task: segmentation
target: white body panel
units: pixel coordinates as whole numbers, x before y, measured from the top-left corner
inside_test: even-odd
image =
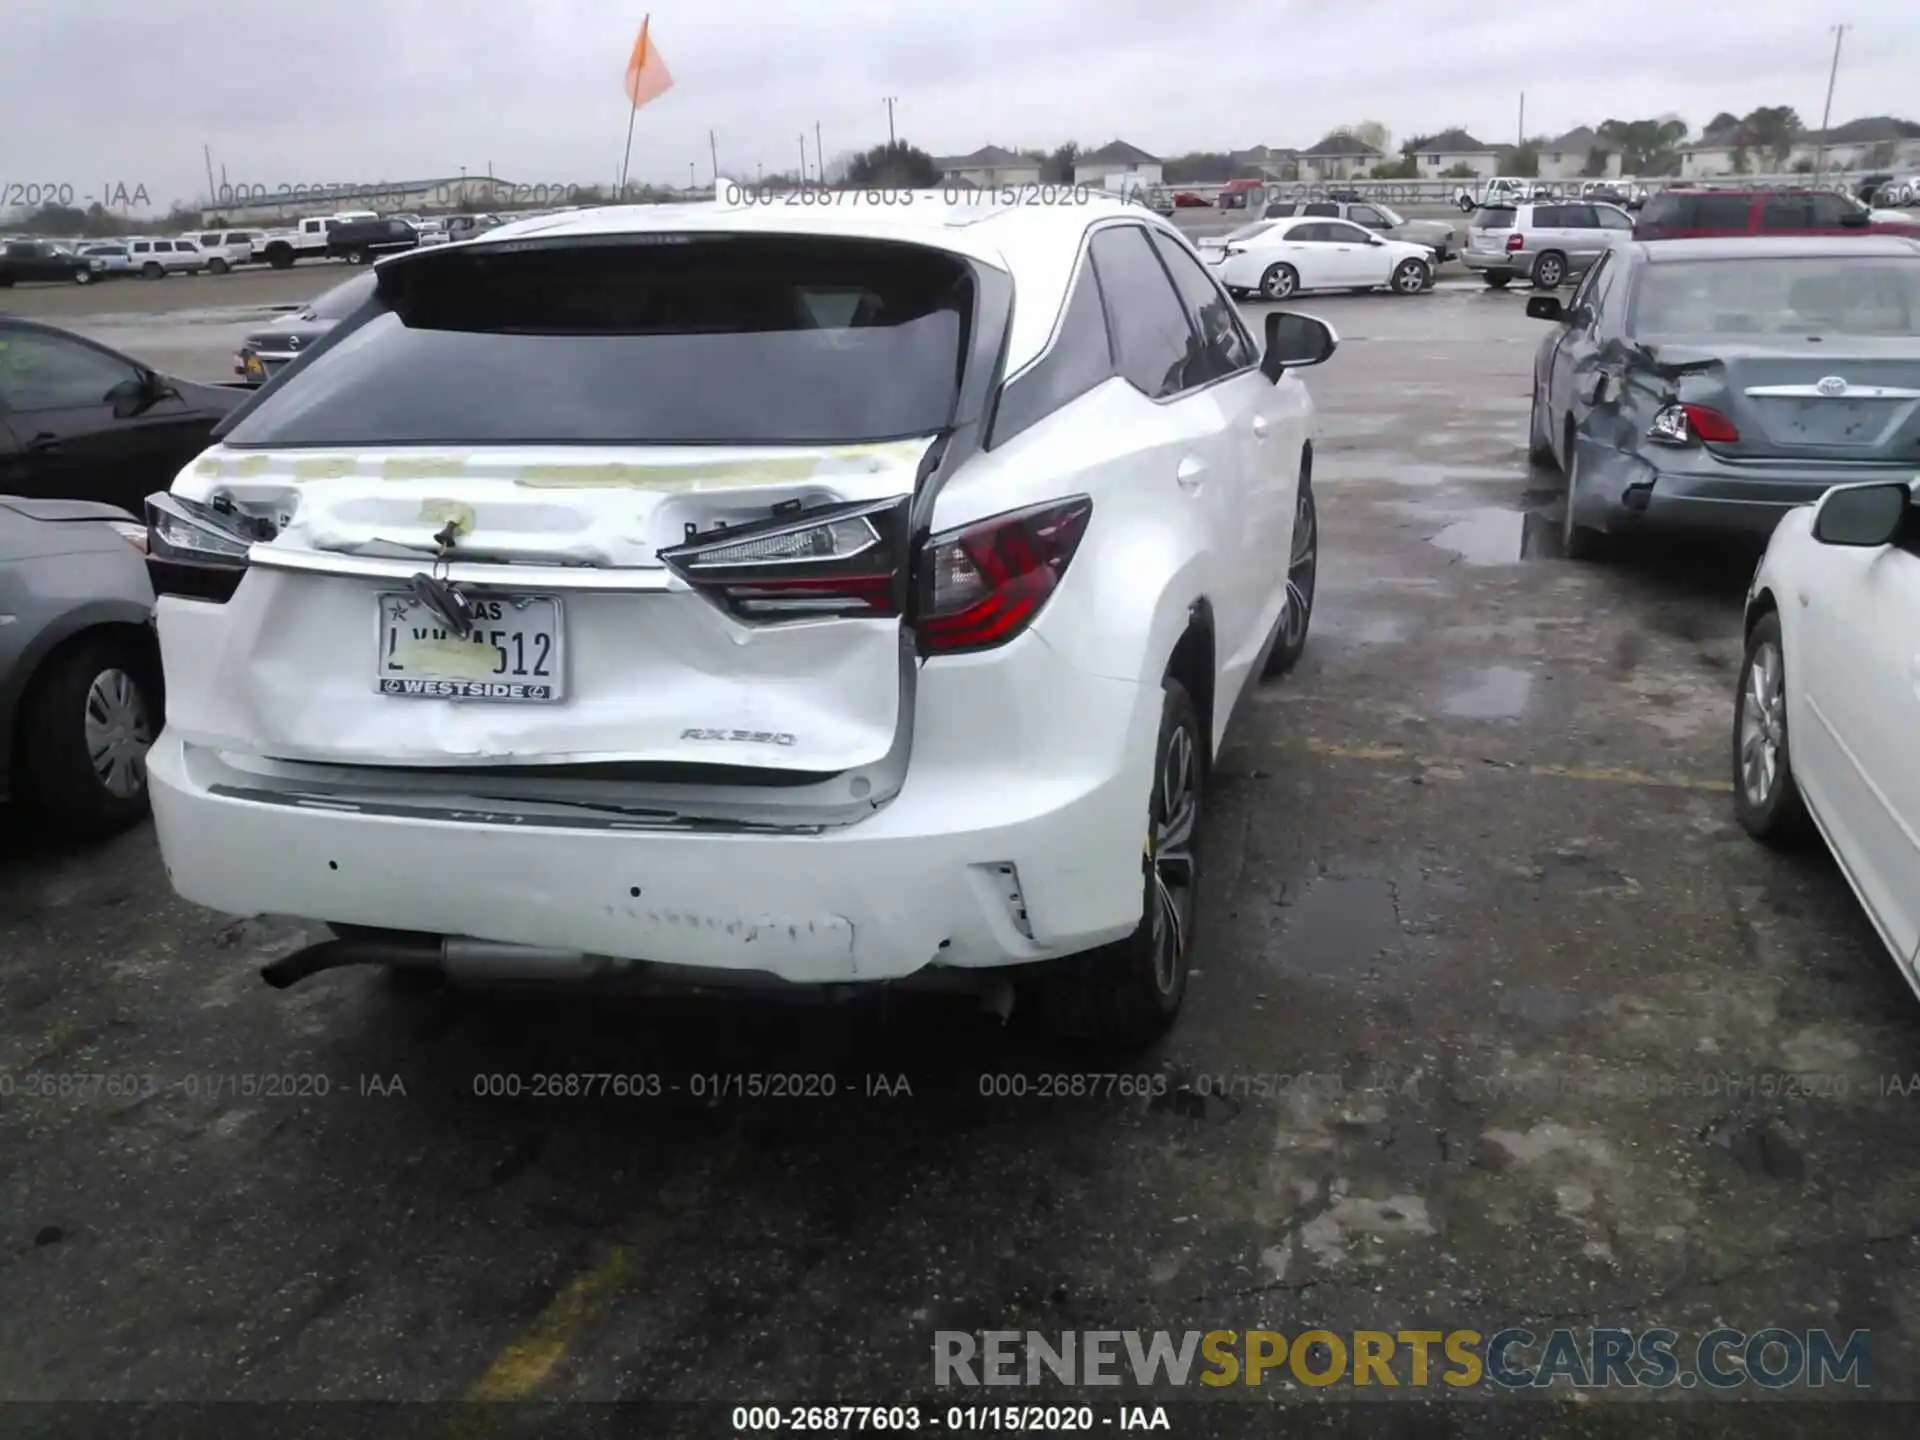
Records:
[[[1808,807],[1864,907],[1908,979],[1920,986],[1920,778],[1920,556],[1893,546],[1862,548],[1822,544],[1812,538],[1813,506],[1792,510],[1780,520],[1754,583],[1773,594],[1781,623],[1792,772]]]
[[[1277,221],[1272,227],[1244,241],[1231,242],[1239,253],[1230,252],[1210,267],[1223,284],[1233,289],[1258,290],[1263,276],[1276,264],[1288,265],[1297,274],[1301,291],[1388,285],[1395,268],[1408,258],[1430,264],[1433,253],[1424,246],[1372,236],[1345,221],[1338,224],[1354,233],[1350,241],[1334,242],[1299,238],[1303,228],[1331,223],[1324,217],[1299,217]],[[1218,254],[1209,248],[1210,260]]]

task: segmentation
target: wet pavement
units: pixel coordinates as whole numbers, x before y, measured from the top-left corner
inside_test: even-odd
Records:
[[[1764,853],[1734,825],[1726,775],[1741,596],[1753,552],[1644,545],[1603,566],[1559,559],[1555,479],[1525,461],[1529,360],[1544,327],[1523,318],[1524,295],[1460,290],[1307,302],[1348,338],[1310,384],[1322,414],[1314,472],[1323,538],[1314,636],[1296,673],[1251,695],[1212,779],[1198,964],[1180,1025],[1156,1052],[1123,1066],[1051,1045],[1017,1009],[1009,1023],[943,1001],[858,1009],[460,994],[406,997],[353,970],[273,993],[254,970],[304,938],[290,922],[230,920],[174,901],[147,829],[97,851],[58,854],[0,816],[0,1178],[0,1395],[17,1398],[889,1400],[928,1393],[936,1329],[1497,1329],[1513,1324],[1871,1330],[1874,1394],[1915,1397],[1920,1193],[1920,1010],[1826,855]],[[1199,1433],[1212,1409],[1381,1395],[1291,1383],[1182,1399],[1175,1433]],[[544,1075],[664,1076],[658,1095],[530,1098]],[[801,1099],[714,1098],[740,1072],[821,1077]],[[1122,1069],[1153,1077],[1149,1094],[1074,1094],[1058,1077]],[[28,1075],[127,1077],[36,1097]],[[1384,1396],[1464,1405],[1445,1386]]]

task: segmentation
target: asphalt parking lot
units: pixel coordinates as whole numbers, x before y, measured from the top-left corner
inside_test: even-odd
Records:
[[[1117,1068],[1053,1046],[1027,1024],[933,1002],[832,1011],[767,1003],[395,993],[373,974],[338,971],[279,994],[255,971],[306,938],[291,921],[237,921],[175,901],[148,828],[98,850],[60,852],[0,815],[0,1395],[14,1399],[637,1399],[875,1403],[928,1393],[936,1329],[1463,1329],[1594,1325],[1871,1330],[1874,1395],[1915,1398],[1920,1294],[1920,1011],[1825,853],[1782,857],[1757,849],[1733,823],[1727,772],[1741,599],[1754,554],[1651,546],[1594,567],[1559,559],[1556,481],[1525,458],[1530,357],[1543,332],[1514,293],[1460,286],[1415,297],[1310,297],[1343,338],[1339,354],[1308,380],[1321,414],[1314,472],[1324,537],[1313,635],[1300,668],[1247,705],[1211,782],[1198,964],[1180,1025],[1137,1069],[1158,1094],[1041,1095],[1064,1075]],[[486,1094],[566,1072],[665,1076],[657,1096],[529,1099]],[[134,332],[136,355],[217,355],[193,330],[207,301],[169,318],[75,320]],[[741,1072],[834,1077],[831,1098],[712,1098]],[[310,266],[260,279],[246,304],[302,299],[346,272]],[[1288,1385],[1180,1401],[1197,1434],[1199,1407],[1354,1398]],[[126,285],[17,293],[97,303],[147,292]],[[160,281],[165,297],[256,281]],[[30,1094],[28,1076],[65,1076],[71,1092]]]

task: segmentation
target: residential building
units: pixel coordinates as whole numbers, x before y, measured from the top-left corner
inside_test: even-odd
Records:
[[[1500,154],[1496,148],[1483,143],[1462,129],[1452,128],[1430,137],[1423,137],[1410,151],[1416,162],[1418,176],[1424,179],[1439,178],[1460,167],[1467,167],[1477,178],[1490,178],[1499,173]]]
[[[1606,144],[1591,127],[1579,126],[1546,142],[1539,152],[1538,177],[1543,180],[1616,179],[1622,175],[1622,158],[1618,148]]]
[[[1139,187],[1156,187],[1164,184],[1162,163],[1160,159],[1124,141],[1117,140],[1076,158],[1073,174],[1074,184],[1127,192]]]
[[[937,162],[946,184],[987,188],[1036,184],[1040,181],[1041,162],[1030,156],[1021,155],[995,145],[988,145],[965,156],[939,158]]]
[[[1271,179],[1292,180],[1297,178],[1299,151],[1292,147],[1274,147],[1260,145],[1244,150],[1231,152],[1231,159],[1237,171],[1242,173],[1257,171]]]
[[[1297,178],[1304,183],[1323,183],[1360,177],[1384,160],[1381,152],[1349,133],[1335,132],[1314,145],[1300,152],[1297,158]]]
[[[1888,169],[1902,171],[1920,167],[1920,123],[1882,116],[1855,120],[1824,132],[1812,131],[1801,136],[1794,149],[1790,164],[1818,164],[1824,169],[1853,170]]]

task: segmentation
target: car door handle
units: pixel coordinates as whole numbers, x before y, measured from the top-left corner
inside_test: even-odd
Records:
[[[1204,481],[1207,467],[1204,461],[1198,457],[1189,455],[1181,461],[1176,471],[1176,481],[1185,491],[1194,492],[1200,489]]]
[[[1268,435],[1270,427],[1268,420],[1262,416],[1255,416],[1250,424],[1256,438],[1264,439]]]
[[[59,450],[61,442],[58,436],[50,432],[39,432],[28,441],[25,448],[31,453],[49,453]]]

